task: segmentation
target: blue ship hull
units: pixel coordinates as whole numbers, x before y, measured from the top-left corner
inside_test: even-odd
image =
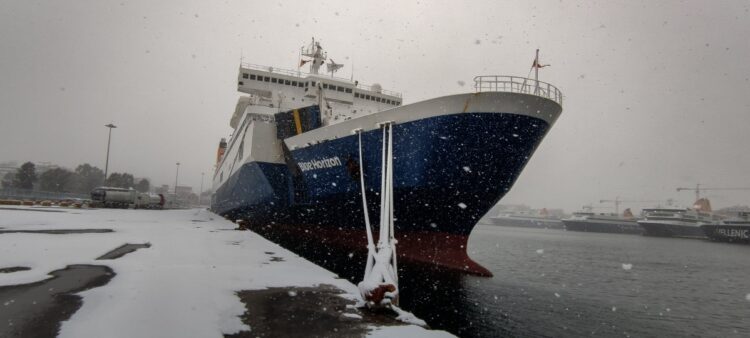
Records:
[[[393,125],[395,222],[399,259],[432,266],[438,270],[450,270],[491,277],[490,272],[470,259],[466,253],[466,245],[471,231],[480,218],[507,193],[550,127],[544,120],[524,115],[505,113],[463,113],[437,116]],[[316,248],[304,251],[317,256],[310,258],[341,257],[365,251],[366,241],[358,166],[363,166],[370,218],[373,224],[378,224],[381,173],[382,129],[362,133],[363,161],[359,163],[357,134],[287,151],[287,164],[255,162],[246,163],[215,191],[211,209],[228,219],[244,219],[253,230],[280,243],[297,248]]]

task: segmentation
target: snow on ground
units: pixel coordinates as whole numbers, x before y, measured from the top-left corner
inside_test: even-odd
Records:
[[[107,285],[82,292],[83,306],[67,321],[62,324],[61,337],[213,337],[250,329],[238,318],[246,309],[235,293],[240,290],[263,289],[269,287],[309,287],[328,283],[345,291],[344,297],[357,299],[358,287],[315,265],[250,231],[233,231],[236,225],[202,209],[182,210],[51,209],[66,212],[36,212],[21,210],[0,210],[0,230],[81,229],[113,229],[112,233],[66,234],[0,233],[0,267],[25,266],[32,270],[0,274],[0,286],[34,282],[48,278],[47,273],[74,264],[108,265],[117,274]],[[378,328],[370,334],[377,336],[443,336],[448,334],[441,331],[428,331],[416,326]],[[140,249],[115,260],[95,260],[96,258],[125,243],[137,244],[150,243],[152,247]],[[284,260],[271,262],[272,256]]]

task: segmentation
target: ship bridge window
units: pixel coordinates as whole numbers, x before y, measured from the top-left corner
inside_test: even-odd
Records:
[[[245,73],[243,73],[242,76],[244,79],[248,79],[249,78],[249,74]]]
[[[354,95],[355,98],[359,98],[359,93],[355,92]]]
[[[256,76],[254,74],[250,74],[250,79],[252,80],[256,80]]]
[[[339,86],[338,88],[337,86],[337,91],[342,92],[344,92],[344,87]]]
[[[290,85],[292,83],[288,80],[284,80],[284,84],[286,85]]]
[[[311,81],[310,83],[312,87],[313,85],[313,88],[316,84],[316,82],[315,81]]]
[[[346,88],[345,91],[347,93],[352,93],[352,89],[350,88]]]
[[[277,79],[275,78],[271,78],[271,83],[277,83]]]
[[[365,99],[370,100],[370,95],[365,95]]]
[[[328,84],[324,83],[322,85],[323,89],[328,89]]]
[[[270,77],[266,76],[265,76],[263,80],[264,82],[268,82],[270,81]]]
[[[244,85],[244,82],[243,81],[239,81],[238,85],[239,84],[240,85]]]
[[[299,82],[298,85],[300,87],[305,87],[305,84],[301,82]]]
[[[297,81],[292,81],[292,86],[296,86],[295,87],[297,86]]]

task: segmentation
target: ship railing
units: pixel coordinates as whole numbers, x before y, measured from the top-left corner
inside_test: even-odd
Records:
[[[352,83],[351,79],[322,74],[312,74],[305,72],[273,67],[241,62],[240,66],[245,69],[257,70],[261,71],[290,76],[302,79],[310,75],[316,75],[322,77],[323,79],[328,78],[347,83]],[[373,86],[354,82],[355,87],[364,90],[395,97],[402,98],[402,94],[398,92],[382,89],[374,89]]]
[[[545,82],[522,77],[497,75],[486,75],[484,76],[476,76],[474,79],[476,92],[507,92],[528,94],[543,97],[551,100],[562,106],[563,98],[562,92],[554,86]]]

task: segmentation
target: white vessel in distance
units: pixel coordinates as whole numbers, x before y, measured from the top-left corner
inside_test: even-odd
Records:
[[[713,224],[718,222],[723,218],[716,214],[712,213],[710,202],[707,198],[700,198],[693,204],[692,208],[656,208],[643,210],[643,218],[637,222],[644,230],[644,235],[652,236],[667,237],[706,238],[705,232],[701,229],[701,225]]]
[[[560,229],[564,228],[561,218],[563,211],[558,209],[554,210],[549,210],[545,208],[539,209],[532,209],[527,206],[521,205],[516,206],[502,205],[498,205],[497,215],[490,217],[492,224],[500,226],[507,226],[533,228]]]
[[[571,231],[610,233],[633,234],[641,234],[642,230],[638,225],[637,221],[628,207],[621,215],[617,213],[594,213],[592,206],[584,206],[582,211],[574,212],[572,216],[567,218],[562,219],[565,229]]]

